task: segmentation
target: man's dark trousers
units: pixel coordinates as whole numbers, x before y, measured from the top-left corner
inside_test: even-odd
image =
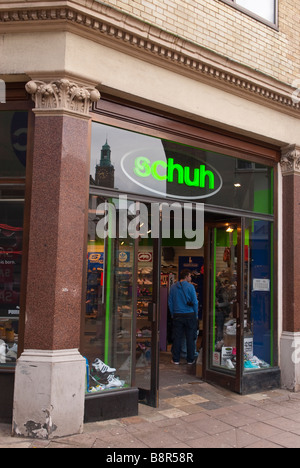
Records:
[[[182,341],[184,335],[186,336],[187,348],[187,359],[188,363],[194,362],[195,356],[195,339],[197,330],[196,325],[196,320],[195,313],[186,313],[182,314],[174,314],[173,319],[173,342],[172,353],[174,362],[180,362],[181,347]]]

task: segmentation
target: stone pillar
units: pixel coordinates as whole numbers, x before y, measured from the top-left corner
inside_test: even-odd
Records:
[[[26,89],[35,102],[35,116],[29,246],[25,318],[24,351],[16,363],[13,420],[13,434],[48,439],[82,432],[83,427],[85,384],[85,359],[79,354],[83,280],[83,267],[86,257],[89,173],[89,105],[100,98],[99,92],[94,88],[64,78],[53,80],[34,80],[27,83]]]
[[[282,386],[292,391],[300,391],[300,260],[300,153],[300,147],[294,145],[283,148],[282,153],[281,164],[283,179],[283,222],[282,226],[283,232],[283,282],[282,286],[283,290],[283,331],[281,339],[281,364]]]

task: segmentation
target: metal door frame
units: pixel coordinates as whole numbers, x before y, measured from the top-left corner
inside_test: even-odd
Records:
[[[205,223],[205,268],[204,291],[204,304],[203,327],[204,331],[203,354],[203,377],[205,381],[215,383],[220,386],[227,388],[235,392],[240,393],[242,384],[242,369],[243,357],[242,353],[243,345],[243,334],[244,330],[243,323],[243,300],[244,280],[243,276],[244,254],[244,244],[243,240],[244,236],[244,218],[233,218],[228,217],[225,222],[213,222]],[[212,297],[214,289],[211,285],[215,275],[213,257],[213,251],[215,239],[215,228],[225,227],[227,223],[233,225],[237,226],[238,237],[237,260],[237,276],[238,280],[237,291],[237,305],[236,309],[237,331],[237,338],[236,342],[237,350],[237,360],[236,373],[234,376],[221,370],[211,368],[209,361],[209,348],[210,344],[209,329],[209,321],[210,311],[213,301]]]

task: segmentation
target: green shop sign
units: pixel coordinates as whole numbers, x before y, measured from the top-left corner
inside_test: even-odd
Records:
[[[183,200],[197,200],[207,198],[213,196],[221,190],[223,183],[221,176],[215,168],[205,162],[185,154],[176,154],[173,156],[166,156],[165,159],[159,158],[153,153],[149,156],[141,155],[141,150],[135,150],[125,155],[121,161],[121,167],[125,175],[138,186],[142,187],[148,191],[160,196],[176,198]]]
[[[205,188],[207,183],[210,190],[214,190],[215,186],[215,176],[213,172],[209,170],[207,170],[205,164],[200,164],[199,168],[192,170],[189,166],[183,167],[182,165],[174,163],[174,159],[170,158],[168,162],[164,161],[157,161],[152,164],[148,158],[144,157],[138,157],[135,161],[135,166],[134,173],[139,177],[147,177],[151,176],[158,180],[166,180],[170,183],[173,183],[177,172],[177,183],[181,185],[182,184],[193,187]],[[166,173],[160,175],[159,168],[166,169]],[[193,177],[191,174],[193,171]]]

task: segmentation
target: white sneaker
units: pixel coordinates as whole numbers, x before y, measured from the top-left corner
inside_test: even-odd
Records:
[[[94,369],[95,370],[104,374],[105,373],[112,373],[116,372],[116,369],[111,367],[107,365],[102,361],[98,358],[93,362],[92,366]]]
[[[235,368],[231,360],[229,358],[226,362],[226,367],[230,369],[235,369]]]
[[[5,342],[1,340],[2,342],[2,344],[0,346],[0,363],[2,364],[6,363],[6,356],[7,346]]]
[[[106,389],[111,388],[120,388],[124,386],[125,382],[125,381],[119,379],[112,375],[111,375],[107,377],[108,384],[106,385]]]

